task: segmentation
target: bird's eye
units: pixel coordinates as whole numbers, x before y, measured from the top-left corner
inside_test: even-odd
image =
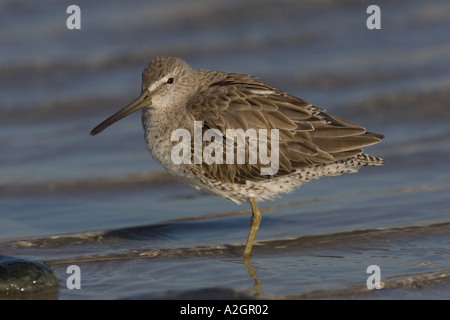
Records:
[[[168,78],[167,83],[168,84],[172,84],[174,82],[174,78]]]

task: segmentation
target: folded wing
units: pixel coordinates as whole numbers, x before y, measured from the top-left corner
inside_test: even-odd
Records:
[[[231,142],[234,146],[234,151],[235,158],[237,153],[237,145],[236,140],[230,142],[225,133],[227,129],[241,129],[245,131],[249,129],[255,129],[258,133],[260,129],[278,129],[279,135],[279,169],[275,177],[289,174],[301,167],[318,165],[352,157],[363,152],[362,148],[381,141],[383,136],[379,134],[368,132],[363,127],[349,121],[327,114],[324,110],[305,101],[264,84],[249,76],[237,74],[223,74],[222,78],[212,82],[204,91],[188,104],[187,110],[195,120],[203,122],[203,132],[209,129],[217,129],[223,134],[223,146]],[[253,164],[249,164],[249,141],[246,141],[246,160],[244,164],[237,164],[236,160],[231,164],[226,164],[224,151],[223,164],[201,164],[201,170],[210,177],[222,181],[227,181],[244,184],[246,180],[257,181],[274,177],[261,175],[261,168],[268,166],[259,162]],[[267,148],[270,154],[272,147],[269,133]]]

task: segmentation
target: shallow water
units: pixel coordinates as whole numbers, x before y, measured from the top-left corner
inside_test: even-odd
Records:
[[[367,30],[366,25],[368,2],[336,1],[277,2],[277,7],[271,1],[171,1],[132,1],[121,3],[78,1],[82,14],[82,30],[66,30],[66,5],[56,1],[37,2],[3,1],[0,40],[3,49],[0,58],[0,148],[0,254],[46,263],[59,273],[60,283],[53,291],[32,292],[27,298],[77,299],[168,298],[352,299],[450,299],[450,125],[450,33],[450,4],[446,1],[381,1],[382,30]],[[382,143],[366,149],[368,153],[387,159],[383,167],[364,168],[358,173],[314,181],[277,200],[260,204],[263,217],[251,260],[243,262],[241,255],[248,231],[250,207],[202,193],[174,180],[150,157],[144,143],[139,113],[128,117],[95,137],[89,136],[90,129],[139,95],[141,69],[156,55],[180,56],[195,67],[253,74],[268,83],[327,109],[330,113],[354,121],[386,136]],[[380,266],[383,289],[368,290],[366,284],[370,264]],[[81,290],[69,290],[66,284],[70,264],[81,268]]]

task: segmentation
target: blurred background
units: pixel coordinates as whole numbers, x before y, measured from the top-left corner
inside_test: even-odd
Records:
[[[450,243],[449,181],[450,175],[450,3],[445,0],[421,1],[251,1],[200,0],[152,1],[5,1],[0,2],[0,254],[45,262],[58,272],[62,282],[49,294],[38,297],[69,299],[121,298],[125,297],[170,298],[183,296],[196,297],[206,288],[216,288],[217,297],[230,292],[261,298],[444,298],[449,298],[450,259],[448,251]],[[367,153],[387,159],[384,167],[364,168],[357,174],[319,180],[275,201],[262,204],[263,217],[251,266],[243,264],[240,256],[248,231],[250,210],[247,204],[238,206],[226,200],[201,193],[172,179],[149,155],[144,142],[139,112],[121,121],[94,137],[89,136],[90,129],[139,96],[142,68],[156,56],[177,56],[187,61],[192,67],[250,74],[271,85],[326,109],[329,113],[347,119],[386,136],[382,143],[366,149]],[[366,267],[373,264],[380,265],[385,288],[374,292],[366,290]],[[81,265],[83,290],[67,290],[65,268],[71,264]],[[68,30],[66,8],[73,3],[81,8],[81,30]],[[381,8],[381,30],[368,30],[366,8],[373,3]]]

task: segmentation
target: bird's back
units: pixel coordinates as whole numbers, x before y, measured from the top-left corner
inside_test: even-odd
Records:
[[[201,121],[203,125],[202,132],[212,129],[218,130],[222,133],[225,146],[227,139],[227,130],[243,130],[254,129],[257,133],[261,129],[270,131],[278,130],[278,147],[279,167],[275,175],[261,175],[261,169],[268,166],[260,161],[253,164],[249,163],[250,155],[247,151],[245,163],[226,163],[224,154],[222,164],[200,164],[201,171],[210,178],[231,183],[244,184],[248,182],[265,181],[291,175],[299,170],[331,164],[343,160],[356,159],[364,165],[380,165],[382,160],[371,156],[365,157],[361,148],[380,142],[383,136],[379,134],[368,132],[361,126],[338,117],[327,114],[324,110],[303,100],[260,82],[254,78],[246,75],[225,73],[210,74],[209,84],[190,100],[186,108],[196,121]],[[268,145],[269,153],[273,148],[268,137]],[[235,138],[233,142],[235,151],[237,151],[237,142]],[[249,148],[249,139],[245,146]],[[207,73],[211,71],[202,71]]]

